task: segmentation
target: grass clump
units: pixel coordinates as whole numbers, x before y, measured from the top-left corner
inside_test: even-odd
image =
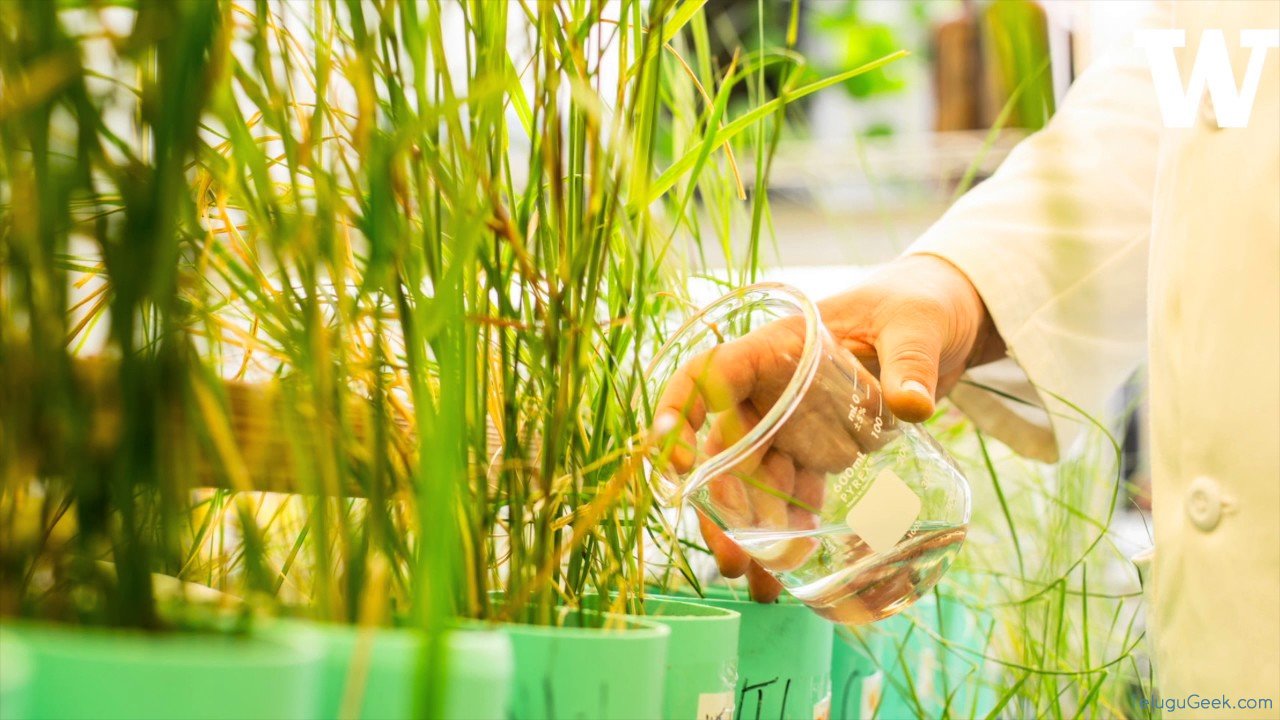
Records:
[[[764,180],[787,104],[895,58],[816,81],[790,48],[764,48],[715,64],[702,2],[477,2],[317,0],[310,2],[8,2],[0,15],[4,52],[3,279],[4,509],[16,517],[4,581],[9,613],[52,612],[121,625],[157,627],[152,572],[308,608],[316,617],[380,623],[407,613],[439,623],[455,615],[542,622],[586,592],[615,592],[625,605],[644,584],[642,540],[656,514],[634,464],[642,432],[631,404],[644,362],[685,304],[685,282],[705,268],[703,247],[721,247],[737,281],[752,278],[769,220]],[[738,182],[744,157],[756,164],[755,188]],[[734,258],[730,237],[746,235],[748,252]],[[748,87],[748,107],[732,109],[728,100]],[[794,44],[799,11],[792,5],[787,43]],[[772,96],[762,78],[784,78]]]

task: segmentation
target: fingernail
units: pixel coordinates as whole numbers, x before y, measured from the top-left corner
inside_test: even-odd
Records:
[[[901,384],[900,389],[904,392],[908,392],[917,394],[927,398],[932,401],[931,395],[925,386],[921,383],[915,380],[906,380]]]
[[[654,421],[651,428],[651,436],[655,438],[662,438],[676,428],[679,421],[679,416],[674,412],[667,410],[659,414]]]

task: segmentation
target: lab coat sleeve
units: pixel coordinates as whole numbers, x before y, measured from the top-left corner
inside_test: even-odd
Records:
[[[1123,41],[1078,78],[1047,127],[1018,144],[994,175],[966,194],[907,251],[942,256],[966,274],[979,292],[1009,350],[1009,359],[971,370],[950,397],[976,424],[1023,455],[1046,461],[1056,461],[1093,418],[1104,418],[1115,393],[1144,357],[1148,246],[1161,120],[1145,54]],[[1156,7],[1142,25],[1151,26],[1167,22],[1167,12]]]

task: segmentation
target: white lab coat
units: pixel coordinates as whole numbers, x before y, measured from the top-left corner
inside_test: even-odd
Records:
[[[1109,398],[1145,357],[1148,363],[1155,549],[1149,583],[1157,685],[1163,697],[1271,697],[1273,709],[1236,713],[1243,718],[1280,715],[1280,50],[1269,50],[1249,125],[1242,129],[1219,129],[1206,93],[1197,124],[1189,130],[1164,128],[1145,53],[1126,43],[1080,76],[1049,126],[1017,146],[994,176],[970,192],[913,246],[913,251],[943,256],[966,273],[980,292],[1017,365],[974,370],[975,378],[999,384],[1020,368],[1037,388],[1026,395],[1050,412],[1028,410],[970,386],[960,386],[952,397],[977,423],[1024,454],[1052,461],[1079,432],[1078,414],[1055,395],[1096,416],[1104,415]],[[1243,77],[1249,51],[1238,46],[1239,28],[1280,28],[1280,2],[1237,0],[1223,3],[1175,2],[1153,15],[1157,25],[1187,29],[1188,48],[1178,57],[1184,82],[1204,28],[1223,28],[1237,78]],[[1223,710],[1206,710],[1200,716],[1229,717]]]

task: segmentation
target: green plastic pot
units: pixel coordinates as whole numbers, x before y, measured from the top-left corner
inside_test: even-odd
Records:
[[[881,701],[883,684],[883,674],[877,662],[880,635],[862,628],[854,629],[836,625],[834,633],[831,669],[832,695],[831,720],[857,720],[873,716]]]
[[[31,679],[30,656],[24,644],[13,634],[0,627],[0,720],[25,720],[31,716],[30,707],[30,685]]]
[[[988,684],[984,683],[978,658],[954,648],[966,647],[981,651],[985,645],[981,619],[965,605],[944,594],[932,593],[903,613],[880,622],[867,629],[869,633],[877,634],[878,660],[883,672],[882,701],[875,718],[939,717],[945,712],[954,717],[985,716],[995,705],[995,696]]]
[[[968,648],[980,654],[987,651],[993,626],[991,616],[981,614],[950,595],[940,592],[936,594],[941,604],[943,622],[940,635],[952,644],[943,655],[942,671],[946,673],[944,680],[938,684],[947,688],[951,696],[950,708],[952,716],[970,716],[985,717],[994,707],[997,700],[992,681],[997,668],[984,662],[980,656],[957,648]]]
[[[879,664],[884,669],[881,702],[874,713],[874,718],[906,718],[933,717],[940,714],[944,703],[938,681],[941,677],[939,661],[945,651],[929,633],[936,633],[938,628],[938,608],[935,596],[930,594],[902,613],[876,623],[870,631],[879,635]]]
[[[815,720],[828,718],[831,698],[832,625],[789,595],[770,605],[752,602],[744,592],[721,586],[704,587],[705,597],[689,601],[736,611],[740,614],[738,681],[735,696],[735,720]]]
[[[507,634],[495,629],[469,629],[454,633],[449,640],[450,661],[446,673],[449,679],[445,700],[445,718],[463,720],[500,720],[506,718],[514,683],[515,665],[512,644]]]
[[[638,720],[662,717],[664,680],[670,630],[667,626],[630,617],[584,610],[563,613],[560,627],[508,624],[501,627],[511,640],[515,659],[515,682],[508,716],[513,720],[569,719],[600,720]],[[607,627],[592,627],[604,621],[609,622]]]
[[[669,596],[651,595],[644,600],[644,619],[668,627],[670,631],[667,657],[662,718],[669,720],[729,720],[733,717],[737,672],[740,615],[734,611]],[[595,598],[584,598],[584,606],[596,608]]]
[[[109,719],[114,718],[181,720],[203,718],[314,718],[317,713],[317,692],[322,662],[321,648],[310,635],[257,632],[244,636],[215,633],[147,633],[22,623],[9,626],[30,651],[33,671],[30,711],[32,717],[72,720],[79,718]]]
[[[349,625],[291,622],[291,626],[316,634],[324,649],[324,677],[320,690],[320,719],[327,720],[352,716],[344,714],[345,702],[357,709],[353,716],[365,720],[397,720],[415,717],[421,641],[421,635],[413,630],[394,628],[359,629]],[[509,640],[502,632],[468,628],[450,633],[446,640],[447,661],[443,718],[454,720],[502,720],[506,709],[513,671],[513,659]],[[357,663],[358,656],[367,659]]]

